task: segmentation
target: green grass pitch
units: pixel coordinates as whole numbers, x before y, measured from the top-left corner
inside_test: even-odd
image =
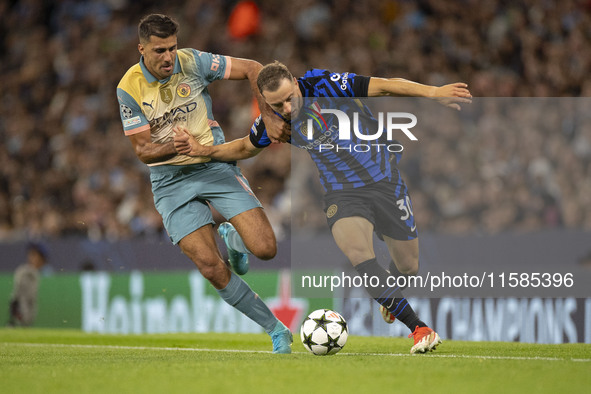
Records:
[[[408,354],[413,341],[405,338],[363,337],[351,336],[345,348],[337,355],[320,357],[305,352],[298,335],[294,335],[293,355],[272,355],[269,336],[262,334],[174,334],[123,336],[92,334],[68,330],[22,329],[0,329],[0,393],[276,393],[389,393],[394,392],[419,393],[579,393],[588,392],[591,385],[591,344],[546,345],[513,343],[444,341],[434,353],[412,356]]]

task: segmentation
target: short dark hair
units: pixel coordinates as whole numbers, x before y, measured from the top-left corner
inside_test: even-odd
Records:
[[[177,34],[179,28],[179,24],[169,16],[161,14],[150,14],[141,19],[138,26],[138,35],[141,42],[149,42],[151,36],[156,36],[160,38],[167,38]]]
[[[257,86],[262,95],[263,90],[274,91],[278,89],[280,84],[281,80],[285,79],[292,80],[293,76],[286,66],[282,63],[278,61],[274,61],[274,62],[266,65],[261,69],[258,75],[257,80]]]
[[[43,259],[43,260],[47,260],[48,255],[48,251],[47,247],[43,244],[39,242],[29,241],[31,242],[28,242],[26,247],[27,251],[33,251],[39,254]]]

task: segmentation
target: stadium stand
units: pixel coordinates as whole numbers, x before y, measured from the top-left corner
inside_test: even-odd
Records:
[[[169,1],[163,6],[154,1],[53,1],[31,0],[0,2],[0,81],[2,100],[0,114],[0,241],[8,242],[36,238],[57,238],[77,233],[95,240],[118,240],[162,234],[161,220],[153,206],[146,167],[136,158],[122,131],[115,93],[116,84],[128,67],[138,61],[136,25],[141,15],[157,10],[175,16],[181,23],[180,46],[259,60],[262,64],[278,59],[300,76],[311,66],[368,75],[400,77],[431,84],[466,81],[475,97],[591,97],[591,1],[540,2],[535,0],[442,2],[434,0],[409,1],[353,0],[283,2],[280,8],[271,0],[258,1],[261,25],[247,35],[231,38],[226,26],[234,1]],[[559,130],[528,129],[509,135],[487,132],[484,125],[472,138],[463,138],[452,130],[424,140],[414,157],[405,157],[401,164],[414,201],[416,218],[422,231],[458,234],[516,231],[528,232],[547,228],[591,229],[591,119],[583,119],[579,125],[562,124]],[[289,146],[278,146],[240,165],[266,208],[280,237],[289,233],[291,182],[289,153]],[[237,82],[216,84],[212,89],[215,116],[225,131],[228,140],[246,135],[254,114],[248,86]],[[297,194],[299,204],[315,197]],[[316,226],[324,231],[326,226],[321,216]],[[459,154],[444,154],[451,149]]]

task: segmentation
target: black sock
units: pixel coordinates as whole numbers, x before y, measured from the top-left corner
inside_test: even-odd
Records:
[[[379,287],[366,286],[366,289],[370,296],[387,309],[399,320],[407,326],[413,332],[416,326],[423,327],[427,325],[420,320],[408,302],[404,297],[399,287],[387,287],[389,273],[383,267],[378,264],[376,259],[374,258],[361,263],[355,267],[360,276],[367,275],[367,283],[370,283],[371,276],[379,278]]]
[[[405,290],[408,286],[408,280],[409,274],[402,274],[398,269],[393,260],[390,260],[389,266],[388,270],[390,274],[390,276],[394,276],[395,278],[404,277],[406,277],[405,278],[404,282],[403,280],[404,286],[400,286],[400,290]]]

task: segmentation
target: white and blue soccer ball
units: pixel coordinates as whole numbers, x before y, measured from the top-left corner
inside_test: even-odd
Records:
[[[337,312],[327,309],[318,309],[309,314],[302,324],[300,331],[301,341],[306,349],[315,355],[330,355],[338,353],[346,344],[348,337],[348,328],[345,319]]]

